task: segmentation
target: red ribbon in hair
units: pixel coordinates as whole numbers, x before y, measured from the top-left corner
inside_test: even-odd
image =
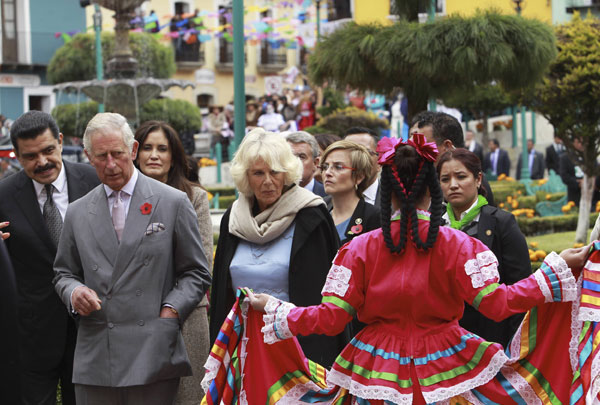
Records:
[[[383,165],[393,165],[396,150],[399,145],[404,144],[414,147],[418,154],[428,161],[435,162],[438,155],[438,150],[436,144],[432,142],[428,142],[423,134],[416,133],[413,134],[413,138],[405,142],[399,138],[392,138],[384,137],[379,142],[376,150],[379,154],[378,164]]]

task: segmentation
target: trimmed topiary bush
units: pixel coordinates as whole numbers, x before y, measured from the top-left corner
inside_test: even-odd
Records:
[[[150,120],[159,120],[167,122],[178,132],[184,143],[185,148],[186,139],[191,137],[193,143],[193,134],[200,130],[202,123],[202,118],[198,108],[194,105],[184,100],[158,99],[145,103],[140,109],[140,123]],[[51,112],[56,121],[62,133],[66,136],[82,137],[88,122],[98,111],[98,103],[92,101],[76,104],[64,104],[56,106]]]
[[[96,78],[95,57],[95,34],[76,34],[73,39],[57,50],[50,61],[47,70],[47,79],[52,84],[72,81],[91,80]],[[134,56],[138,61],[138,77],[170,78],[176,70],[173,50],[170,45],[163,45],[154,37],[150,34],[144,33],[130,33],[130,46]],[[107,61],[111,58],[114,46],[114,33],[108,33],[102,32],[102,54],[105,70]]]
[[[527,236],[548,234],[562,232],[573,231],[577,228],[578,215],[577,213],[573,214],[560,216],[535,217],[531,218],[523,217],[516,217],[517,222],[522,233]],[[592,228],[598,216],[598,213],[592,213],[590,216],[590,228]]]
[[[334,133],[340,136],[348,129],[352,127],[365,127],[380,132],[381,130],[389,128],[387,121],[379,118],[375,114],[353,107],[348,107],[343,109],[339,109],[333,112],[329,115],[320,119],[314,127],[310,127],[305,130],[311,133]],[[315,127],[319,128],[316,131]]]

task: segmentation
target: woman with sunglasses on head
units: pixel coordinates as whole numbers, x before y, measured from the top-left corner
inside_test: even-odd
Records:
[[[353,142],[343,140],[332,143],[324,152],[321,159],[322,163],[320,167],[323,178],[325,191],[331,197],[332,205],[331,214],[342,244],[346,243],[358,235],[376,229],[380,227],[380,213],[378,208],[365,202],[362,195],[367,186],[367,181],[372,169],[372,164],[370,156],[366,148]]]
[[[551,253],[541,268],[529,277],[511,286],[499,284],[496,256],[479,241],[455,229],[440,226],[443,212],[443,198],[434,165],[438,149],[418,133],[408,142],[386,138],[381,141],[378,150],[383,171],[381,177],[382,229],[358,236],[339,250],[322,291],[323,299],[319,306],[298,307],[265,294],[247,293],[254,310],[266,312],[262,329],[266,343],[284,342],[293,335],[334,334],[342,330],[355,313],[367,325],[343,350],[327,375],[328,391],[327,403],[394,404],[421,404],[452,400],[458,403],[537,403],[539,399],[548,397],[553,379],[546,380],[541,393],[538,384],[518,373],[516,367],[526,364],[516,362],[525,351],[512,348],[506,354],[500,344],[488,342],[458,325],[466,301],[492,319],[500,320],[548,302],[567,302],[577,299],[577,285],[570,268],[579,268],[584,264],[589,248],[567,249],[559,255]],[[314,380],[295,378],[282,396],[274,397],[270,389],[268,400],[290,403],[323,403],[324,390],[319,390]],[[547,367],[554,366],[554,370],[528,368],[540,380],[542,373],[563,372],[561,383],[568,388],[560,400],[568,400],[571,367],[561,368],[564,353],[554,353],[552,345],[544,345],[537,353],[543,353],[542,359],[557,356]],[[564,320],[556,320],[561,328],[569,329]]]

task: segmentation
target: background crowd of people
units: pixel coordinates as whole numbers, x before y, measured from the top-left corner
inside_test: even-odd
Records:
[[[331,306],[323,318],[308,318],[316,334],[300,333],[299,342],[306,356],[326,367],[339,368],[335,358],[355,336],[368,336],[368,344],[418,357],[427,353],[408,350],[398,342],[429,338],[426,331],[440,326],[430,319],[449,302],[440,325],[455,321],[476,335],[478,344],[487,341],[507,345],[519,326],[523,312],[545,297],[532,280],[527,244],[513,216],[495,207],[485,169],[498,174],[503,158],[493,150],[484,160],[471,134],[465,137],[459,120],[443,112],[424,112],[414,116],[410,130],[412,146],[393,147],[402,151],[382,163],[386,145],[399,142],[362,127],[347,128],[342,139],[333,134],[312,135],[300,129],[315,124],[314,94],[290,91],[284,98],[275,96],[248,102],[247,119],[251,127],[231,162],[231,173],[240,196],[223,215],[213,264],[213,235],[206,191],[194,179],[198,167],[190,165],[178,133],[164,121],[147,121],[133,132],[122,115],[99,113],[88,125],[82,142],[91,166],[62,160],[63,137],[51,116],[33,110],[14,122],[9,134],[22,170],[0,181],[0,261],[14,270],[16,289],[13,294],[19,314],[14,335],[6,334],[3,347],[11,368],[20,370],[6,403],[53,404],[60,382],[63,404],[122,403],[198,403],[204,393],[201,385],[205,363],[210,376],[218,371],[208,349],[218,338],[241,286],[302,308],[321,304],[325,292],[335,293],[342,302],[349,275],[331,276],[337,265],[350,269],[368,237],[381,238],[359,258],[371,264],[384,262],[372,275],[381,283],[381,290],[352,286],[350,308],[332,297],[329,302],[344,307],[342,314]],[[464,294],[459,298],[444,287],[428,295],[431,302],[412,314],[429,325],[413,336],[414,326],[405,324],[401,309],[419,289],[427,289],[427,278],[413,285],[402,280],[394,254],[410,252],[416,279],[419,268],[432,268],[415,252],[432,250],[435,264],[459,253],[464,262],[490,249],[498,271],[486,279],[509,285],[520,282],[536,299],[507,310],[497,297],[481,313],[481,292],[457,286]],[[214,107],[204,123],[219,143],[231,138],[231,109]],[[398,348],[381,343],[381,329],[372,326],[385,319],[394,327]],[[564,254],[568,264],[578,264],[581,251]],[[462,333],[455,324],[444,338],[449,342]],[[396,284],[403,286],[384,300],[382,294]],[[564,151],[559,142],[551,147],[561,161]],[[468,241],[475,239],[465,251],[455,245]],[[431,226],[420,223],[430,210]],[[456,282],[468,283],[474,277],[469,274]],[[490,356],[503,352],[494,345]],[[418,393],[430,399],[428,388]],[[430,344],[443,350],[443,341]],[[386,259],[366,258],[381,253]],[[534,167],[539,156],[532,153]]]

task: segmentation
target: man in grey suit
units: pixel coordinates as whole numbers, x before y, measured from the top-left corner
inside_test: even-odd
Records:
[[[77,404],[173,404],[180,376],[191,375],[191,369],[180,330],[182,324],[201,299],[211,280],[197,225],[197,217],[189,200],[184,193],[145,176],[135,169],[133,162],[137,153],[138,145],[125,118],[118,114],[104,113],[96,115],[89,123],[84,134],[85,152],[103,183],[68,208],[54,266],[56,291],[69,309],[80,316],[73,371]]]

